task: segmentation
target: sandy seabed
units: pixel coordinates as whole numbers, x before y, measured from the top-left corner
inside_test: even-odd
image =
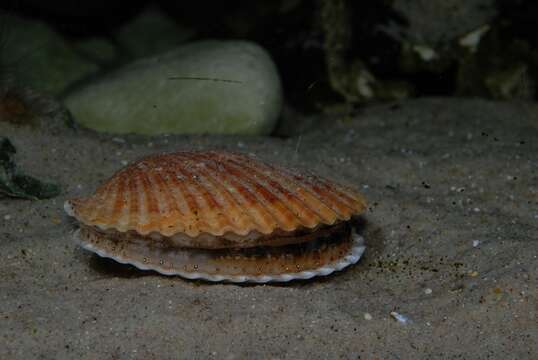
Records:
[[[0,359],[248,359],[259,358],[288,359],[434,359],[532,359],[538,352],[538,108],[534,105],[451,99],[423,99],[369,108],[342,122],[339,116],[326,117],[316,129],[293,138],[209,136],[112,136],[58,127],[22,127],[0,122],[0,135],[8,137],[18,150],[16,160],[20,168],[36,177],[61,184],[63,191],[57,198],[36,201],[0,198]],[[359,263],[342,272],[326,277],[280,285],[251,285],[215,284],[158,275],[106,260],[81,249],[72,240],[74,225],[62,210],[65,199],[91,193],[99,183],[126,164],[148,153],[190,149],[218,148],[253,153],[268,161],[304,168],[357,187],[369,201],[369,209],[362,219],[360,231],[368,248]]]

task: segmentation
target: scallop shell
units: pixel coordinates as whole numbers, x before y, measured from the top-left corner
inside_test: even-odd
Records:
[[[341,249],[317,268],[313,265],[303,266],[286,274],[288,267],[294,264],[292,259],[280,269],[260,265],[257,274],[253,266],[235,266],[236,271],[231,271],[233,261],[209,266],[204,273],[196,263],[216,262],[215,257],[243,259],[243,254],[236,251],[272,247],[279,250],[295,246],[306,246],[324,232],[330,236],[353,216],[362,213],[366,206],[363,196],[350,188],[313,175],[309,175],[268,164],[246,155],[221,151],[194,151],[154,155],[142,159],[122,169],[101,185],[92,196],[70,200],[65,203],[65,210],[80,222],[79,240],[84,247],[102,256],[112,257],[120,262],[132,264],[142,269],[153,269],[165,274],[177,274],[190,278],[204,278],[209,280],[252,281],[285,281],[289,278],[302,278],[329,273],[328,263],[333,271],[357,261],[364,248],[361,237],[347,233],[342,236],[351,240],[336,246],[324,244],[324,248]],[[310,257],[319,258],[323,251],[310,249]],[[259,254],[249,254],[251,265],[260,260]],[[290,257],[299,261],[305,256],[304,252]],[[274,260],[286,255],[273,253]],[[240,273],[248,267],[248,274]],[[163,255],[164,248],[168,251],[167,256]]]

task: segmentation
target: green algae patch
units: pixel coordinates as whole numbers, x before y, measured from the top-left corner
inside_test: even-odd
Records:
[[[60,188],[57,184],[43,182],[31,176],[25,174],[18,170],[13,158],[13,156],[17,151],[8,138],[0,137],[0,196],[4,196],[34,200],[55,197],[60,193]]]

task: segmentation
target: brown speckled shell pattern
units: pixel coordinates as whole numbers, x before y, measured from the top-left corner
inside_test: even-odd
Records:
[[[256,231],[262,234],[270,234],[276,230],[293,231],[302,228],[311,229],[323,224],[328,225],[347,220],[353,215],[362,213],[367,205],[361,195],[352,189],[313,175],[307,175],[268,164],[246,155],[221,151],[194,151],[155,155],[144,158],[122,169],[108,180],[90,197],[70,200],[69,205],[75,217],[84,224],[105,229],[113,229],[123,232],[132,230],[144,235],[156,232],[164,236],[171,236],[178,233],[184,233],[191,237],[206,233],[217,236],[230,232],[241,235]]]

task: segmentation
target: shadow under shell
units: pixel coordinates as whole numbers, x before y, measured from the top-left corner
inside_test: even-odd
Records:
[[[312,240],[300,243],[277,246],[263,246],[244,248],[216,249],[198,249],[175,246],[165,238],[157,239],[146,236],[115,232],[106,232],[91,226],[83,226],[76,232],[75,237],[82,247],[101,256],[113,259],[121,263],[130,264],[142,270],[153,270],[165,275],[177,275],[191,279],[203,279],[211,281],[252,282],[262,283],[269,282],[284,282],[296,279],[304,279],[330,274],[357,262],[364,251],[364,240],[352,230],[347,221],[335,225],[326,227],[311,233]]]

